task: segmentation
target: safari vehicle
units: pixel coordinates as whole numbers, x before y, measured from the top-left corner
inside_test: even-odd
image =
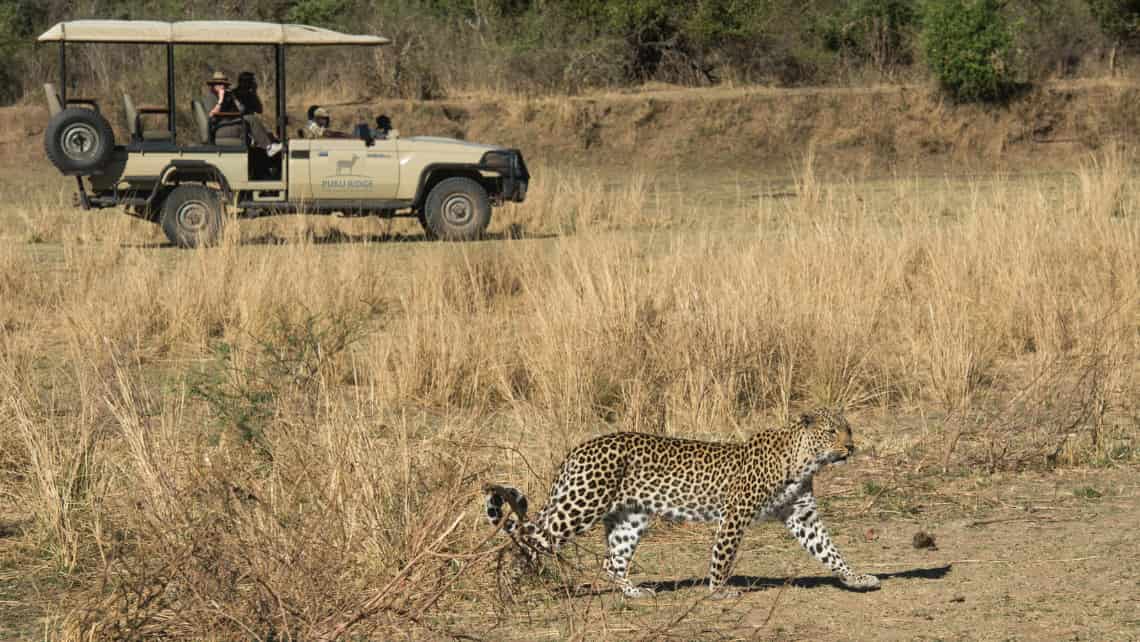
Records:
[[[375,132],[366,125],[357,125],[351,138],[290,139],[286,105],[286,54],[289,46],[383,46],[391,41],[380,36],[350,35],[310,26],[240,21],[182,21],[78,20],[56,24],[37,39],[59,45],[59,82],[44,85],[51,116],[45,132],[46,155],[64,175],[77,177],[76,204],[86,210],[121,206],[129,214],[159,224],[173,244],[187,248],[217,243],[229,218],[291,213],[340,213],[346,215],[417,216],[429,237],[450,240],[478,239],[489,224],[492,205],[524,201],[530,176],[519,150],[436,137],[400,137],[397,131]],[[176,127],[175,56],[176,45],[271,45],[275,54],[276,136],[285,149],[272,157],[250,143],[248,122],[233,113],[227,119],[209,118],[202,100],[191,100],[196,139],[181,141]],[[118,143],[106,114],[112,109],[95,98],[68,96],[68,48],[71,43],[115,43],[152,44],[166,47],[166,104],[138,107],[128,94],[121,97],[129,140]],[[147,128],[156,118],[167,126],[162,129]]]

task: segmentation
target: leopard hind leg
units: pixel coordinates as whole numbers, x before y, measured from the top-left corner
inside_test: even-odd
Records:
[[[649,519],[648,514],[631,510],[619,509],[605,515],[603,522],[605,527],[606,555],[603,566],[611,580],[619,586],[626,597],[635,598],[648,596],[654,593],[652,589],[639,587],[629,580],[628,575],[631,560],[644,533],[648,529]]]

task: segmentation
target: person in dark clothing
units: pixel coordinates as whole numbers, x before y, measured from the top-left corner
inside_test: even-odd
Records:
[[[385,114],[376,118],[376,128],[373,132],[374,138],[378,140],[384,140],[388,139],[392,128],[391,118]]]
[[[215,103],[208,113],[211,118],[217,118],[224,115],[230,115],[240,113],[232,91],[229,91],[231,84],[224,72],[216,71],[206,82],[209,91]]]
[[[263,106],[257,92],[258,86],[254,74],[249,71],[244,71],[238,74],[237,86],[233,91],[234,96],[238,103],[244,115],[257,114],[263,114]]]
[[[256,96],[256,85],[251,72],[243,72],[242,76],[248,76],[248,82],[244,88],[239,84],[239,90],[230,90],[230,83],[224,72],[216,71],[207,82],[210,92],[217,97],[217,102],[209,113],[211,119],[234,117],[239,117],[246,122],[250,136],[255,146],[265,150],[269,157],[276,156],[284,147],[274,139],[257,116],[261,109],[261,102]],[[252,96],[253,100],[244,103],[238,91],[244,91],[246,101]],[[250,111],[255,107],[258,111]]]

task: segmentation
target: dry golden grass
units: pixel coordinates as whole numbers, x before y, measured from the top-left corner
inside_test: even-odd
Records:
[[[1007,469],[1133,461],[1140,338],[1140,224],[1130,156],[1118,149],[1091,159],[1070,176],[1004,177],[966,181],[906,177],[875,183],[826,182],[807,161],[792,190],[709,176],[708,184],[651,174],[611,177],[543,167],[527,204],[498,211],[491,242],[463,245],[369,242],[386,234],[415,239],[415,227],[370,221],[290,219],[245,222],[222,248],[186,252],[160,247],[156,229],[113,214],[78,214],[62,207],[54,187],[0,212],[0,517],[16,534],[0,541],[0,564],[24,577],[12,591],[38,600],[17,613],[30,623],[22,634],[74,639],[142,637],[329,639],[341,634],[384,637],[397,630],[428,638],[464,633],[525,636],[526,621],[497,621],[492,547],[476,506],[482,482],[509,479],[541,494],[563,452],[592,433],[621,429],[725,439],[741,437],[776,417],[815,403],[843,404],[866,424],[891,412],[942,417],[908,455],[940,466]],[[620,630],[643,617],[665,627],[682,612],[648,616],[555,602],[537,605],[559,618],[568,637]]]

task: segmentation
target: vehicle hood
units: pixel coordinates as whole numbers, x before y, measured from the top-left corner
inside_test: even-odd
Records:
[[[439,150],[446,149],[471,153],[476,153],[480,155],[488,151],[503,149],[501,146],[476,143],[445,137],[423,136],[415,136],[399,139],[400,150],[417,151]]]

